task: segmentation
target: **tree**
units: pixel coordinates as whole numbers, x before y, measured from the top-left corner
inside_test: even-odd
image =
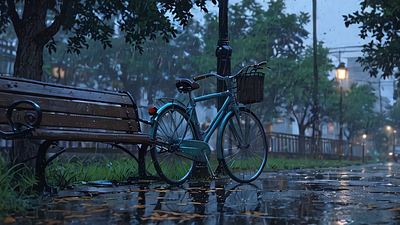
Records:
[[[392,125],[395,129],[400,129],[400,103],[398,102],[397,101],[394,105],[389,108],[389,112],[388,113],[389,119]]]
[[[374,111],[374,105],[377,99],[373,92],[374,90],[371,85],[367,84],[363,85],[359,85],[353,84],[345,93],[343,99],[343,122],[348,125],[345,133],[344,133],[349,142],[355,133],[362,131],[367,129],[372,120],[376,117],[376,113]]]
[[[358,85],[354,84],[344,93],[343,102],[343,123],[346,124],[346,128],[344,134],[348,141],[351,142],[355,135],[359,133],[367,133],[371,135],[375,132],[375,127],[374,125],[378,115],[374,111],[374,104],[376,103],[377,99],[373,92],[374,90],[370,84]],[[350,148],[350,155],[353,156],[352,148]],[[339,112],[336,114],[339,115]]]
[[[264,9],[261,4],[254,0],[243,0],[229,7],[229,37],[230,45],[233,50],[231,62],[232,68],[232,73],[236,73],[242,67],[258,62],[268,60],[271,70],[265,69],[262,71],[266,73],[264,88],[264,101],[256,105],[255,109],[257,113],[262,119],[264,123],[271,123],[276,113],[276,107],[279,107],[284,99],[283,89],[288,85],[280,74],[284,74],[291,66],[304,49],[303,40],[309,36],[305,26],[309,21],[309,15],[301,12],[300,15],[285,13],[285,5],[283,0],[271,1],[268,2],[268,8]],[[214,34],[218,33],[218,20],[217,16],[206,14],[204,18],[205,24],[201,34],[204,44],[203,51],[203,56],[199,56],[195,59],[197,64],[202,65],[199,72],[203,73],[216,70],[215,58],[208,57],[204,57],[204,55],[215,55],[215,50],[218,37]],[[216,88],[209,86],[209,88]]]
[[[359,28],[361,29],[359,35],[363,40],[369,37],[373,39],[367,44],[363,45],[363,50],[364,56],[357,59],[364,67],[364,71],[368,71],[371,76],[376,76],[380,70],[383,72],[382,77],[387,77],[393,74],[395,68],[399,67],[400,59],[400,39],[399,35],[400,27],[400,22],[398,18],[400,18],[400,0],[387,0],[383,1],[373,0],[365,0],[360,3],[361,10],[347,15],[343,15],[346,27],[355,24],[360,24]],[[400,76],[396,73],[396,77]]]
[[[0,34],[8,32],[7,27],[12,26],[18,39],[18,44],[14,68],[14,76],[37,80],[42,80],[44,48],[46,47],[50,53],[55,52],[57,41],[67,41],[68,52],[79,54],[83,48],[89,48],[88,40],[98,41],[104,49],[112,47],[111,40],[114,34],[122,34],[125,42],[141,53],[143,52],[143,45],[148,39],[155,40],[157,36],[167,42],[178,35],[177,25],[183,26],[187,25],[189,19],[193,16],[190,11],[194,7],[198,7],[202,10],[207,12],[205,5],[205,0],[185,1],[153,0],[124,1],[118,0],[114,1],[102,0],[75,1],[69,0],[33,0],[29,1],[19,0],[0,0]],[[17,142],[11,155],[15,163],[21,162],[36,155],[38,142],[32,142],[26,140]],[[66,35],[66,39],[56,40],[55,36],[61,29]],[[104,69],[109,69],[109,65],[103,63]],[[172,21],[168,15],[172,15]],[[113,28],[118,26],[118,30]]]
[[[18,46],[14,71],[14,76],[38,80],[42,80],[43,50],[45,45],[50,52],[56,51],[56,41],[53,37],[61,30],[68,33],[68,52],[74,52],[79,54],[81,49],[89,47],[87,40],[91,39],[100,42],[104,48],[111,47],[111,39],[115,32],[113,25],[117,25],[120,31],[124,33],[125,42],[133,46],[141,52],[143,51],[142,44],[146,42],[147,38],[154,39],[158,36],[167,41],[177,35],[175,23],[185,26],[192,15],[190,11],[195,5],[206,12],[205,0],[185,1],[152,0],[126,1],[91,0],[85,1],[59,0],[50,0],[46,1],[36,0],[28,1],[0,0],[0,33],[5,32],[8,25],[12,25],[18,38]],[[23,4],[22,12],[16,11],[16,4]],[[173,21],[167,16],[169,13],[173,17]]]
[[[298,58],[296,66],[292,67],[283,75],[286,82],[284,97],[285,100],[281,107],[294,117],[298,125],[300,138],[299,143],[300,152],[304,154],[305,146],[305,130],[314,123],[314,113],[312,110],[314,105],[312,89],[314,82],[312,75],[313,73],[313,51],[311,47],[308,47]],[[328,58],[329,49],[323,48],[322,43],[319,43],[317,52],[320,64],[318,65],[319,73],[318,87],[319,99],[319,106],[322,116],[327,112],[332,103],[331,98],[333,91],[333,81],[328,79],[328,73],[333,67],[333,66]]]

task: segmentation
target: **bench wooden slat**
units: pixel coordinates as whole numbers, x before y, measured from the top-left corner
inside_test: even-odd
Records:
[[[87,101],[93,101],[109,103],[126,104],[131,105],[132,101],[127,94],[109,91],[101,91],[93,89],[87,89],[48,83],[36,81],[20,78],[16,78],[12,77],[2,76],[0,80],[0,92],[15,93],[36,96],[42,97],[51,96],[55,98],[66,99],[82,100]]]
[[[101,133],[81,131],[52,130],[51,130],[35,129],[32,133],[32,138],[38,139],[55,140],[63,140],[86,141],[97,141],[106,142],[140,144],[150,144],[151,140],[149,136],[145,134],[141,133],[128,134],[120,133],[111,133],[113,134],[105,133]]]
[[[88,129],[111,130],[120,131],[139,132],[138,128],[137,121],[111,118],[101,117],[73,115],[63,114],[54,114],[46,112],[42,112],[42,120],[40,124],[40,128],[47,127],[54,127],[82,129]],[[25,124],[23,117],[18,117],[14,116],[13,119],[14,122],[19,122]],[[13,114],[25,115],[27,111],[15,110]],[[8,124],[6,117],[0,117],[0,124]],[[0,111],[7,111],[3,109]]]
[[[137,116],[132,103],[131,107],[121,107],[121,105],[116,105],[96,103],[86,102],[80,102],[62,99],[58,99],[55,102],[54,99],[42,97],[22,95],[17,95],[9,93],[5,93],[1,95],[5,97],[0,99],[0,108],[6,108],[10,105],[15,101],[20,100],[30,100],[38,104],[42,111],[53,112],[57,112],[72,113],[77,114],[98,116],[105,117],[111,117],[128,118],[128,113],[130,119],[136,119]],[[26,108],[32,108],[30,105]],[[21,104],[20,107],[24,107]]]

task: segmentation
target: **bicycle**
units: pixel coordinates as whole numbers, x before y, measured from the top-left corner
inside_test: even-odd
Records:
[[[246,183],[254,181],[261,173],[267,161],[268,145],[263,127],[261,122],[254,112],[249,109],[246,104],[262,101],[263,93],[264,73],[258,72],[267,61],[242,68],[237,74],[230,76],[221,76],[215,73],[209,73],[197,76],[192,79],[186,78],[176,78],[176,86],[179,92],[189,94],[189,99],[186,105],[180,101],[172,99],[168,101],[158,110],[154,107],[149,109],[149,113],[152,117],[152,123],[149,134],[154,144],[150,151],[155,169],[159,176],[169,184],[178,185],[184,183],[189,176],[194,166],[194,162],[204,162],[214,179],[222,172],[225,172],[234,180],[240,183]],[[201,130],[195,109],[196,103],[216,98],[225,98],[224,102],[206,130]],[[198,81],[210,77],[215,77],[225,82],[226,91],[196,97],[192,97],[192,91],[200,88]],[[217,154],[218,164],[216,171],[212,169],[209,159],[211,152],[208,142],[217,128]]]

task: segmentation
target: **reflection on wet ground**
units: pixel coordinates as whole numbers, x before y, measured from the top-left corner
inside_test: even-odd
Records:
[[[350,224],[395,224],[400,223],[400,179],[397,175],[400,171],[400,164],[376,164],[372,165],[335,169],[283,171],[265,173],[256,181],[250,184],[239,184],[228,179],[215,180],[208,182],[188,182],[179,187],[171,187],[161,184],[140,184],[115,187],[82,187],[78,190],[61,191],[58,195],[45,198],[43,204],[35,211],[23,216],[15,216],[16,223],[23,224],[43,223],[50,224],[68,224],[72,223],[85,224],[201,224]]]

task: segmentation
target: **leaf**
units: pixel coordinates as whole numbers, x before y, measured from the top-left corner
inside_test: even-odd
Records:
[[[131,208],[144,208],[147,206],[143,205],[137,205],[130,207]]]
[[[16,219],[11,217],[6,218],[3,222],[4,223],[12,223],[16,222]]]

